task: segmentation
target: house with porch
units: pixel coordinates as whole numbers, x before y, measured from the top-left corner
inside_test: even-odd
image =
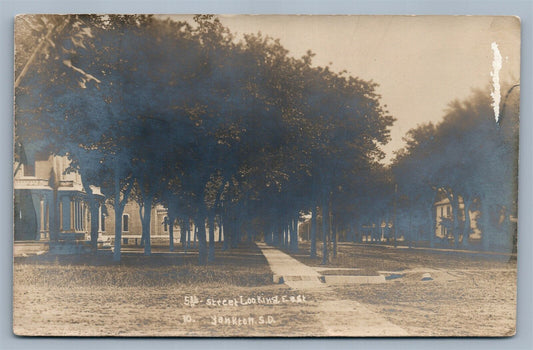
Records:
[[[20,164],[15,164],[16,172],[14,178],[14,241],[49,241],[51,232],[58,232],[58,239],[71,240],[85,239],[90,230],[90,213],[87,201],[87,195],[83,189],[80,175],[75,172],[65,172],[71,162],[66,157],[43,154],[36,154],[33,160]],[[103,215],[104,197],[98,188],[92,189],[100,205],[99,211],[101,218]]]
[[[52,232],[57,232],[59,241],[90,241],[90,232],[91,214],[87,197],[79,174],[74,171],[66,172],[70,164],[68,157],[37,153],[32,159],[20,164],[15,163],[14,190],[14,242],[30,241],[50,242]],[[115,219],[113,205],[108,203],[98,187],[91,187],[99,205],[98,218],[98,240],[110,242],[114,240]],[[142,231],[139,209],[139,205],[133,201],[129,201],[125,206],[122,218],[122,235],[124,244],[140,242]],[[168,238],[169,232],[169,225],[166,208],[160,205],[156,205],[152,207],[151,234],[153,238]],[[179,226],[175,225],[175,240],[179,238]]]

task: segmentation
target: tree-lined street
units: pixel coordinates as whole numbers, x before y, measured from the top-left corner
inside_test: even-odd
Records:
[[[96,250],[98,205],[91,189],[98,186],[115,210],[114,257],[120,261],[123,209],[128,200],[138,202],[142,224],[142,243],[146,256],[151,254],[151,209],[156,203],[167,207],[172,230],[181,226],[183,232],[192,221],[197,229],[200,264],[215,261],[215,225],[224,229],[224,248],[235,247],[240,241],[260,239],[293,252],[298,249],[298,225],[309,214],[310,257],[317,256],[316,241],[322,241],[322,264],[336,256],[338,240],[362,241],[364,235],[374,241],[388,240],[409,242],[447,243],[449,237],[454,248],[468,248],[472,231],[469,214],[477,209],[483,249],[511,251],[516,240],[510,217],[516,217],[516,180],[517,147],[518,103],[517,93],[507,95],[501,124],[495,123],[489,94],[479,90],[467,99],[452,102],[440,123],[422,125],[406,133],[406,147],[398,151],[390,165],[383,165],[381,146],[387,143],[393,121],[375,90],[377,84],[325,67],[314,66],[312,50],[300,58],[291,57],[277,39],[248,34],[239,39],[214,16],[196,16],[192,23],[142,16],[21,16],[18,20],[16,74],[17,78],[15,160],[21,163],[33,160],[37,152],[68,156],[72,163],[69,171],[80,173],[91,211],[91,242]],[[438,221],[432,204],[446,198],[452,207],[450,216]],[[435,227],[446,226],[448,237],[435,237]],[[59,226],[51,225],[50,238],[57,240]]]
[[[360,77],[359,72],[336,69],[335,62],[320,65],[312,46],[302,55],[295,55],[280,39],[263,34],[238,33],[216,16],[110,15],[19,15],[15,21],[14,258],[13,325],[16,335],[82,336],[511,336],[516,330],[516,289],[518,138],[520,81],[502,81],[501,85],[473,86],[469,95],[458,93],[441,114],[423,116],[426,122],[404,128],[404,144],[391,155],[384,153],[395,127],[406,122],[390,112],[378,82]],[[403,70],[403,107],[412,109],[413,119],[420,120],[418,105],[429,102],[411,98],[407,66],[381,68]],[[432,46],[410,52],[410,60],[455,50]],[[429,91],[442,91],[440,82],[422,78],[424,68],[416,76]],[[388,29],[405,27],[404,19],[382,18]],[[430,30],[449,32],[436,19]],[[469,57],[463,41],[457,40],[460,53]],[[501,103],[495,103],[496,89],[501,89]],[[366,55],[361,38],[361,50],[353,59]]]

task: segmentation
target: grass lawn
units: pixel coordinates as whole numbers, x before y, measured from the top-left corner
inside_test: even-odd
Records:
[[[254,244],[226,251],[217,250],[215,262],[207,266],[197,266],[197,251],[168,253],[166,248],[154,246],[152,257],[144,257],[140,249],[131,247],[124,250],[122,262],[114,263],[110,255],[92,256],[56,256],[46,255],[14,258],[14,280],[13,323],[15,333],[20,335],[123,336],[313,336],[357,334],[357,319],[350,319],[348,306],[365,310],[405,329],[410,336],[503,336],[514,334],[516,311],[516,261],[465,255],[451,255],[421,251],[340,244],[338,257],[327,266],[329,273],[373,274],[386,272],[395,278],[381,284],[368,284],[332,286],[316,290],[292,290],[286,286],[272,284],[272,274],[259,249]],[[303,245],[294,257],[312,266],[320,266],[320,259],[309,259]],[[421,281],[422,273],[431,273],[432,280]],[[335,333],[341,323],[344,333]],[[356,272],[345,272],[347,268],[357,268]]]
[[[475,269],[516,268],[516,257],[510,257],[499,255],[468,254],[450,251],[433,251],[402,248],[398,249],[381,245],[364,245],[349,243],[339,243],[337,257],[333,258],[330,250],[329,255],[329,262],[325,267],[334,268],[357,268],[372,271],[401,271],[406,269],[422,267],[432,269],[436,268],[441,269]],[[300,243],[298,253],[291,255],[298,260],[310,266],[322,267],[322,244],[317,241],[317,258],[313,259],[309,257],[309,243]]]
[[[391,322],[402,326],[411,336],[508,336],[515,333],[517,287],[517,270],[516,257],[440,252],[430,252],[422,250],[395,249],[382,246],[357,245],[346,243],[339,243],[337,258],[330,258],[329,265],[321,265],[321,244],[317,244],[318,257],[314,259],[309,258],[309,244],[304,243],[297,254],[292,254],[296,259],[311,266],[329,268],[325,273],[329,274],[337,268],[353,268],[358,269],[348,274],[367,275],[380,272],[391,278],[387,283],[345,286],[333,288],[341,300],[353,299],[361,302],[371,310],[384,316]],[[423,273],[430,273],[431,281],[422,281]]]
[[[14,259],[14,332],[19,335],[29,335],[138,336],[270,336],[307,335],[322,331],[322,327],[317,318],[319,294],[306,293],[305,304],[290,301],[303,293],[289,290],[285,285],[273,285],[272,274],[260,250],[253,246],[245,246],[237,249],[216,252],[216,262],[207,266],[197,266],[197,254],[191,249],[188,254],[167,252],[154,246],[154,256],[146,257],[139,253],[124,253],[121,263],[112,263],[112,256],[49,256],[45,255]],[[267,304],[267,297],[273,303]]]

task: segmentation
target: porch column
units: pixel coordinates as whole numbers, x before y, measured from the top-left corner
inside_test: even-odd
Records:
[[[39,239],[41,239],[45,238],[44,229],[45,231],[45,224],[44,199],[41,195],[40,201],[39,214]]]
[[[98,204],[98,240],[101,236],[102,230],[102,208],[101,204]]]
[[[68,196],[64,196],[61,201],[62,205],[62,230],[65,231],[69,231],[72,229],[71,224],[73,221],[73,203]]]

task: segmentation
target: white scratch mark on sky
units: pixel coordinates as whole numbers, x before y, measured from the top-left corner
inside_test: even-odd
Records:
[[[502,57],[497,45],[496,42],[492,42],[491,47],[493,51],[493,55],[492,70],[491,74],[493,85],[493,92],[492,90],[491,95],[493,102],[491,105],[493,108],[496,122],[500,121],[499,120],[499,113],[501,97],[500,88],[499,73],[502,67]]]

